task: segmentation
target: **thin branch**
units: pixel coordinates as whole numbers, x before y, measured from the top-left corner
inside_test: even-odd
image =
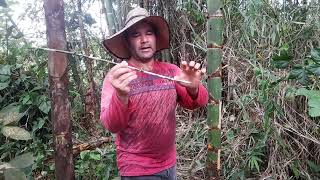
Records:
[[[108,60],[99,58],[97,57],[89,56],[82,54],[76,54],[76,52],[73,52],[61,50],[48,48],[33,48],[36,49],[40,49],[48,51],[64,53],[68,54],[72,54],[73,55],[85,57],[93,60],[102,61],[116,65],[120,63],[118,63]],[[147,74],[169,80],[179,82],[190,84],[191,82],[183,80],[179,80],[175,79],[172,77],[170,77],[158,74],[143,70],[144,69],[135,68],[137,67],[128,66],[128,68]]]

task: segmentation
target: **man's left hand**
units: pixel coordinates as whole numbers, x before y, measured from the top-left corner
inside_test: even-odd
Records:
[[[193,62],[195,61],[190,61],[188,64],[186,61],[182,61],[180,66],[181,70],[181,73],[177,76],[174,77],[175,79],[180,80],[189,81],[190,83],[177,82],[180,84],[185,87],[186,87],[187,90],[192,97],[197,97],[198,91],[199,86],[202,75],[205,74],[206,70],[205,68],[201,69],[200,70],[201,65],[198,63]]]

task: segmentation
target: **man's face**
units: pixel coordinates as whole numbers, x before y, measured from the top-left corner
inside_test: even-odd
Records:
[[[135,25],[128,30],[128,39],[129,47],[132,57],[136,59],[137,61],[146,62],[150,61],[153,57],[156,51],[156,37],[155,33],[153,29],[149,24],[145,22],[142,22]]]

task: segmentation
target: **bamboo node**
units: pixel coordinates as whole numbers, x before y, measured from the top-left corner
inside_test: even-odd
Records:
[[[223,18],[224,17],[223,13],[221,9],[218,9],[218,10],[211,14],[208,14],[207,18]]]
[[[209,98],[209,104],[214,105],[218,105],[219,104],[219,100],[215,99],[210,93]]]
[[[209,127],[208,131],[219,130],[220,130],[220,128],[215,126],[210,126],[212,127]]]
[[[218,70],[217,70],[211,74],[207,76],[207,79],[211,79],[217,77],[221,77],[222,75],[222,74],[219,66]]]
[[[219,152],[219,148],[217,148],[210,144],[207,145],[207,150],[212,152],[217,153]]]
[[[223,45],[219,45],[215,43],[211,43],[207,44],[207,46],[208,50],[209,48],[216,49],[223,49]]]

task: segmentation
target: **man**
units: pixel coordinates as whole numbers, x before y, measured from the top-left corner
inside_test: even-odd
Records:
[[[169,31],[168,26],[165,20],[158,16],[149,16],[145,9],[138,7],[128,13],[125,27],[117,33],[104,41],[103,43],[106,49],[119,58],[127,60],[113,67],[108,73],[103,84],[101,99],[101,122],[111,133],[116,133],[117,163],[122,180],[137,180],[176,179],[176,158],[175,135],[176,124],[175,111],[177,103],[186,108],[190,109],[194,109],[201,106],[205,106],[208,100],[208,93],[204,87],[200,82],[201,76],[205,73],[205,69],[200,69],[200,64],[193,61],[189,63],[182,61],[180,70],[176,65],[157,61],[153,55],[158,51],[169,47]],[[168,80],[146,74],[142,72],[138,72],[128,68],[128,65],[151,72],[167,76],[171,76],[178,80],[183,80],[191,82],[186,83]]]

